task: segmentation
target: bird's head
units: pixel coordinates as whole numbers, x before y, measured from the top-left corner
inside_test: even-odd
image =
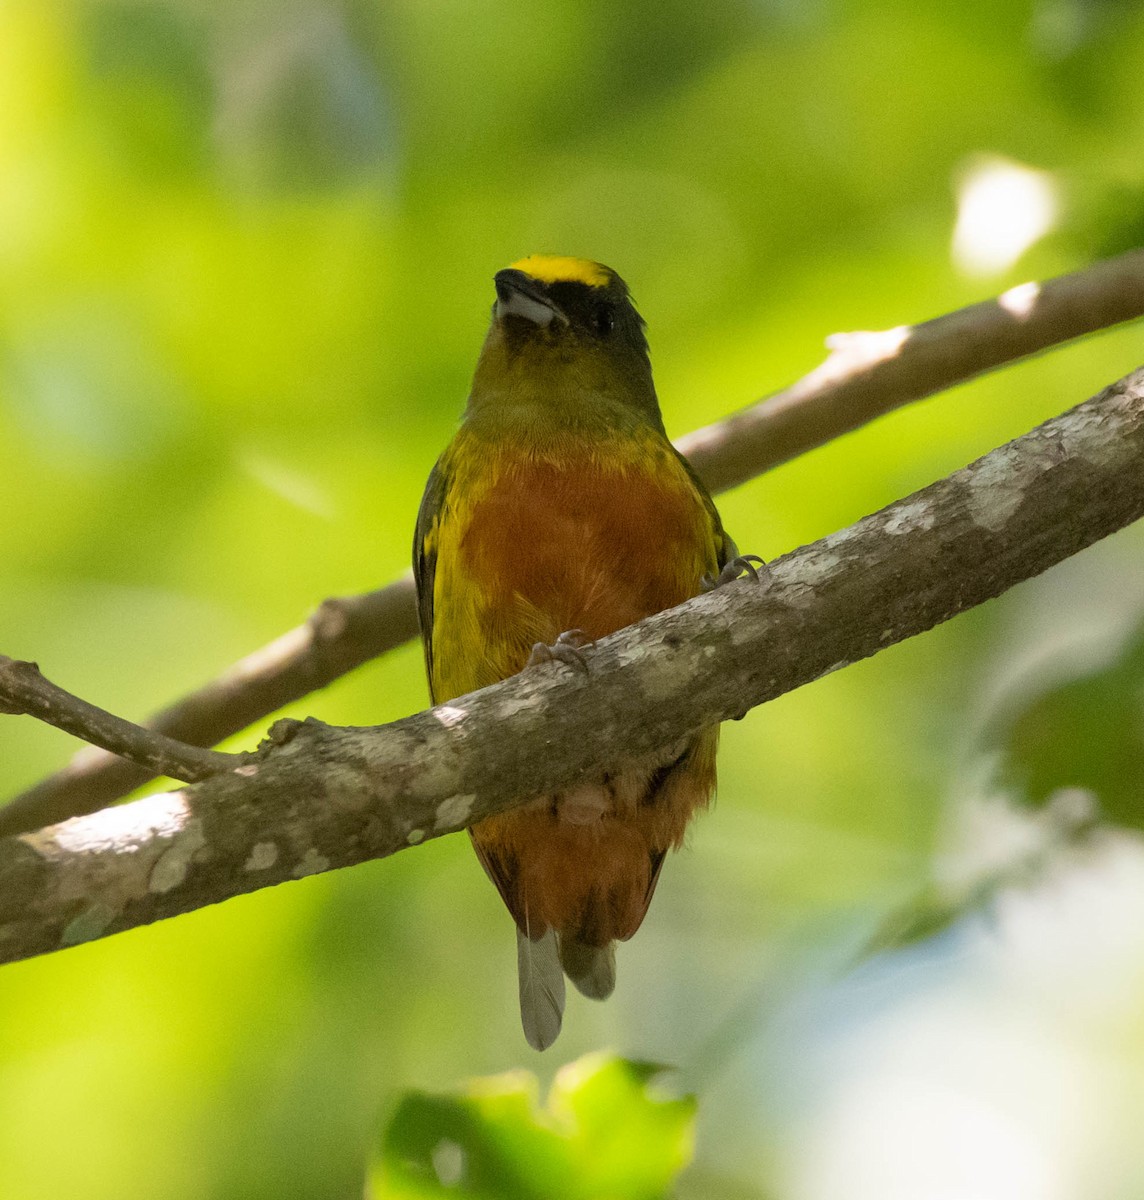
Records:
[[[531,255],[494,275],[496,294],[491,323],[474,380],[473,399],[538,399],[552,405],[587,403],[593,397],[623,404],[659,422],[644,326],[624,281],[612,269],[594,261],[572,257]]]

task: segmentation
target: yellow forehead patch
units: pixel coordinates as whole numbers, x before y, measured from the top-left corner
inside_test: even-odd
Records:
[[[594,261],[566,256],[531,255],[511,264],[511,269],[520,270],[540,282],[550,284],[560,282],[578,282],[593,287],[605,287],[611,282],[612,274],[608,268]]]

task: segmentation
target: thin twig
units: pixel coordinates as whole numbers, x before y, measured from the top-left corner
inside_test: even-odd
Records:
[[[295,700],[321,688],[364,663],[417,635],[413,577],[408,576],[369,594],[326,600],[307,621],[241,660],[219,677],[157,714],[147,722],[147,728],[191,746],[212,746]],[[104,807],[155,777],[154,772],[90,745],[77,753],[66,767],[23,792],[0,810],[0,837],[21,832]]]
[[[714,492],[726,490],[893,410],[995,368],[1081,336],[1144,316],[1144,250],[1136,250],[1046,283],[1021,285],[992,300],[916,325],[881,332],[834,335],[827,361],[794,385],[718,423],[684,436],[677,444]],[[326,601],[310,620],[247,657],[222,676],[166,708],[146,725],[192,745],[213,745],[417,635],[412,576],[408,575],[382,589],[363,596]],[[146,773],[98,750],[84,749],[65,768],[17,796],[0,811],[0,835],[12,834],[104,806],[147,781]]]
[[[772,563],[762,585],[743,579],[603,639],[587,652],[589,674],[557,664],[523,672],[504,682],[384,727],[332,728],[317,722],[278,722],[262,759],[179,792],[148,798],[0,843],[0,961],[22,958],[137,926],[275,883],[388,855],[643,756],[931,627],[1008,589],[1144,515],[1144,367],[1105,392],[933,485],[841,531]]]
[[[46,679],[37,664],[0,655],[0,710],[6,714],[26,714],[138,764],[153,775],[165,775],[187,782],[195,782],[242,764],[246,756],[222,753],[184,744],[131,723],[85,701]]]

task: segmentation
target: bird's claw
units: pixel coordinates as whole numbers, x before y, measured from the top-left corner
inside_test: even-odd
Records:
[[[560,662],[587,674],[589,669],[583,650],[594,644],[581,629],[571,629],[560,633],[554,643],[548,644],[538,642],[533,645],[526,667],[534,667],[545,663]]]
[[[704,592],[712,591],[745,576],[757,583],[766,583],[769,575],[767,564],[760,556],[749,554],[737,555],[726,563],[716,578],[707,573],[702,577],[701,586]]]

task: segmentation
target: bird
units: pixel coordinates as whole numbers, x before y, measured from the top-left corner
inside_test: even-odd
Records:
[[[413,561],[430,697],[436,705],[551,661],[583,668],[592,642],[753,569],[754,556],[739,556],[704,485],[666,436],[652,375],[645,326],[624,280],[612,269],[587,258],[533,254],[494,274],[495,302],[459,428],[429,476],[416,523]],[[587,997],[604,1000],[615,988],[615,942],[631,938],[643,921],[668,850],[680,846],[692,815],[708,806],[715,790],[718,726],[711,726],[649,758],[609,770],[475,823],[469,832],[477,856],[516,923],[521,1021],[527,1041],[538,1051],[550,1046],[561,1030],[566,977]]]

